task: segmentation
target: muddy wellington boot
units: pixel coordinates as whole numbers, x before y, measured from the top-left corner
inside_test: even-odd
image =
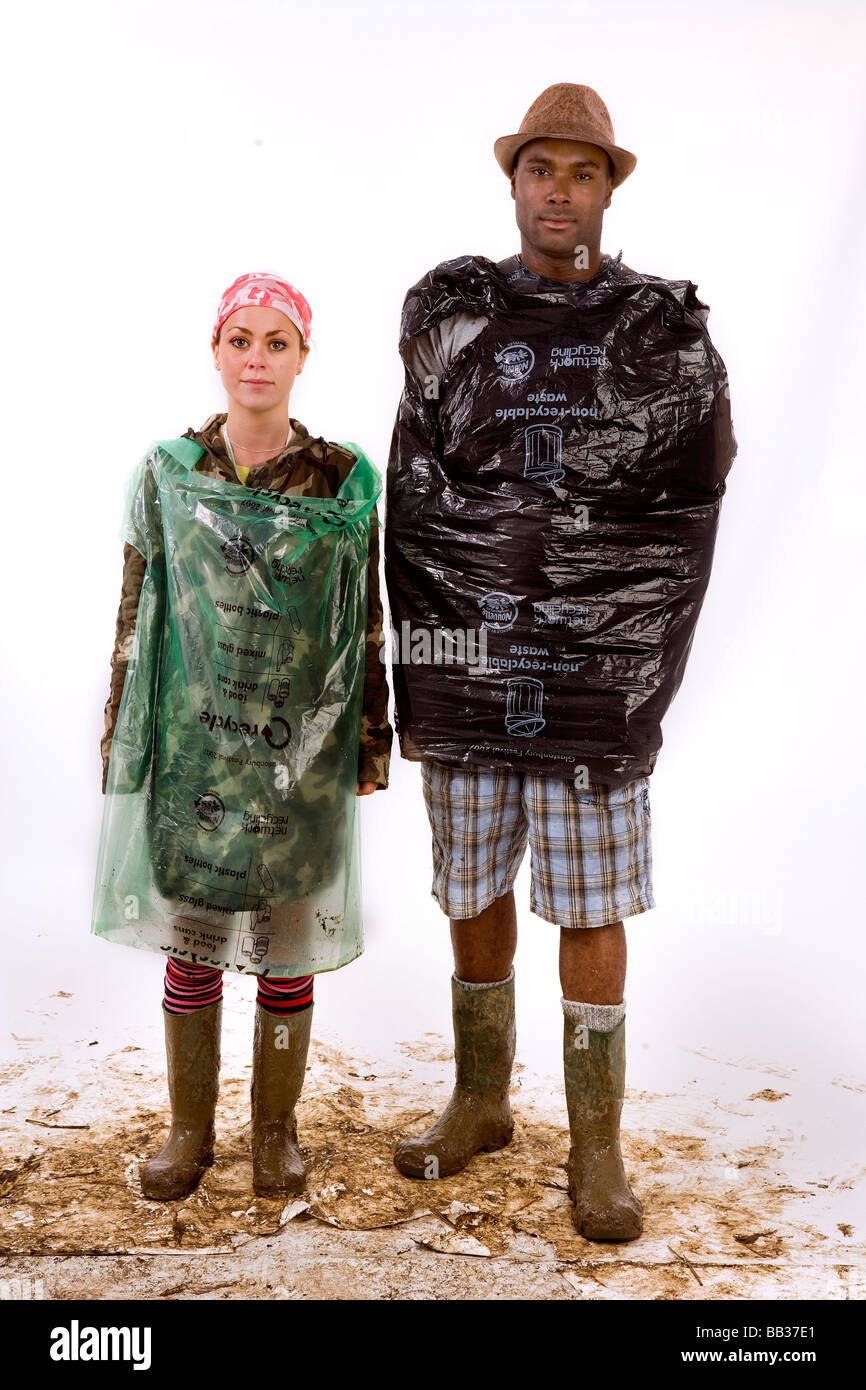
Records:
[[[503,982],[475,985],[452,976],[452,1000],[455,1047],[456,1082],[449,1104],[438,1120],[418,1137],[400,1141],[394,1155],[395,1166],[406,1176],[435,1179],[449,1176],[463,1169],[476,1152],[501,1150],[512,1138],[513,1124],[509,1098],[509,1085],[515,1050],[514,970]]]
[[[194,1190],[205,1168],[213,1162],[214,1118],[219,1086],[222,1000],[184,1015],[170,1013],[163,1008],[168,1084],[172,1113],[172,1123],[167,1141],[155,1156],[142,1165],[140,1172],[141,1191],[146,1198],[165,1201],[183,1198]]]
[[[294,1110],[303,1085],[309,1044],[313,1005],[295,1014],[279,1015],[270,1012],[256,1003],[251,1094],[252,1125],[253,1189],[258,1196],[277,1196],[302,1192],[305,1181],[305,1167],[298,1145]]]
[[[593,1008],[564,1000],[564,1064],[566,1096],[571,1136],[571,1147],[567,1166],[569,1194],[574,1205],[573,1222],[579,1234],[592,1241],[625,1241],[637,1238],[642,1232],[642,1206],[629,1187],[621,1156],[619,1133],[625,1081],[625,1019],[623,1015],[609,1033],[582,1026],[583,1017],[591,1021]]]

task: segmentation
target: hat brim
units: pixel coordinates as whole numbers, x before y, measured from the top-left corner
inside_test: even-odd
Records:
[[[494,144],[494,153],[498,163],[505,174],[511,178],[517,154],[523,146],[537,139],[549,138],[584,142],[602,148],[609,156],[613,165],[612,187],[616,187],[623,182],[635,168],[638,159],[634,154],[618,146],[599,140],[597,136],[588,132],[584,134],[576,133],[572,130],[564,131],[545,129],[528,135],[524,133],[500,137]]]

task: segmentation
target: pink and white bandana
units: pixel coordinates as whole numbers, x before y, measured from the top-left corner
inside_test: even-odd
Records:
[[[304,296],[288,282],[268,273],[250,273],[239,276],[222,296],[212,335],[212,343],[216,341],[223,323],[237,310],[245,306],[274,308],[285,314],[297,328],[305,346],[309,344],[311,328],[311,310]]]

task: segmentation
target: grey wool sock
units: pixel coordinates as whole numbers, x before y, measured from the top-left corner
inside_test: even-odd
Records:
[[[514,977],[514,969],[513,967],[505,980],[493,982],[482,982],[478,983],[463,981],[454,974],[453,978],[460,987],[465,990],[484,990],[510,982]]]
[[[626,1008],[625,998],[620,1004],[594,1004],[567,1000],[563,997],[561,1001],[565,1015],[573,1024],[585,1026],[595,1032],[607,1033],[613,1031],[625,1016]]]

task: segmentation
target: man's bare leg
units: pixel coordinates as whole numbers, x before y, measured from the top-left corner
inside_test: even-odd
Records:
[[[450,926],[456,976],[461,980],[471,983],[488,983],[506,980],[511,973],[517,942],[517,924],[513,890],[509,891],[476,916],[468,919],[450,919]]]
[[[622,920],[596,928],[561,928],[559,963],[562,994],[565,999],[595,1004],[618,1004],[622,1001],[626,975],[627,953],[625,929]]]

